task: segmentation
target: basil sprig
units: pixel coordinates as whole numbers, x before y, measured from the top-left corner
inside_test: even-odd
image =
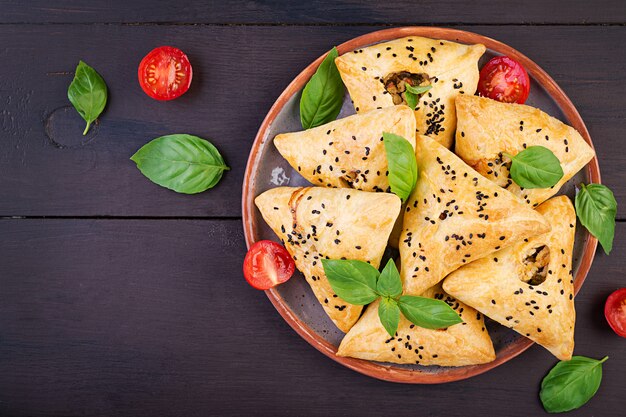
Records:
[[[387,264],[381,272],[366,262],[354,260],[342,260],[322,259],[325,273],[332,288],[339,297],[352,304],[359,305],[365,305],[373,302],[380,297],[380,302],[378,308],[378,315],[382,325],[390,336],[394,336],[398,328],[400,317],[400,311],[409,321],[418,326],[430,329],[442,329],[463,322],[459,315],[444,301],[425,297],[402,295],[402,285],[400,275],[393,260],[389,260]]]
[[[569,361],[561,361],[555,366],[552,369],[543,380],[541,385],[540,398],[546,411],[553,413],[565,412],[579,408],[590,400],[596,393],[600,385],[602,378],[602,365],[609,357],[598,360],[581,356],[575,356]]]
[[[383,136],[384,145],[388,164],[388,179],[392,192],[405,201],[410,195],[417,181],[418,175],[418,171],[415,154],[415,151],[409,142],[401,136],[384,131]]]
[[[344,86],[337,68],[334,61],[338,56],[337,48],[333,47],[304,88],[300,101],[300,115],[301,123],[304,129],[309,129],[335,120],[339,113],[343,104],[344,90]]]
[[[515,183],[521,187],[530,189],[535,188],[548,188],[553,186],[560,181],[564,174],[559,160],[552,151],[542,146],[531,146],[514,156],[503,152],[503,155],[511,159],[512,162],[510,172],[511,177]]]
[[[105,82],[101,76],[91,67],[81,60],[78,65],[75,71],[75,75],[68,89],[68,99],[81,116],[87,123],[83,133],[84,136],[88,131],[92,122],[96,120],[103,111],[107,101],[107,87]]]
[[[596,237],[599,241],[607,255],[611,252],[612,248],[615,230],[615,220],[617,209],[617,203],[613,194],[609,188],[601,184],[591,184],[587,185],[581,184],[581,188],[578,192],[575,199],[575,206],[577,215],[582,225],[588,229],[590,233]]]
[[[136,163],[139,170],[149,179],[153,182],[164,187],[180,193],[189,194],[199,193],[215,186],[221,178],[224,171],[230,169],[225,163],[219,151],[209,142],[196,136],[185,134],[173,134],[154,139],[138,150],[130,159]]]
[[[420,86],[413,86],[405,82],[405,99],[409,107],[414,111],[419,100],[419,96],[430,90],[432,87],[432,85]]]

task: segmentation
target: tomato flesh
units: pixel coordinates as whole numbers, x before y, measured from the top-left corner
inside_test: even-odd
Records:
[[[181,96],[188,90],[192,79],[192,68],[187,56],[184,52],[177,48],[169,46],[163,46],[154,49],[143,58],[138,69],[138,77],[140,85],[145,93],[152,98],[159,100],[171,100]]]
[[[285,248],[281,245],[275,242],[267,240],[263,240],[257,242],[251,246],[245,257],[243,267],[244,276],[250,285],[257,289],[266,290],[287,281],[293,275],[295,268],[295,263]]]
[[[502,102],[523,104],[528,97],[530,89],[530,81],[527,73],[523,66],[516,61],[506,56],[493,57],[481,70],[478,86],[478,92],[481,96],[486,97]]]
[[[604,311],[606,319],[613,331],[620,336],[626,338],[626,288],[621,288],[612,293],[607,299],[605,306],[605,311]]]

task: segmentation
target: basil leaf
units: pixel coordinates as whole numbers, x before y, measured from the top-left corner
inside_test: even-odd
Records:
[[[394,299],[387,297],[382,297],[379,304],[378,309],[378,315],[381,323],[389,335],[393,337],[397,330],[399,324],[400,316],[400,310],[397,303]]]
[[[408,198],[416,184],[418,175],[418,171],[415,154],[415,151],[409,142],[401,136],[395,134],[384,132],[383,137],[389,172],[388,178],[392,193],[394,193],[404,201]]]
[[[149,179],[153,182],[164,187],[180,193],[189,194],[199,193],[215,186],[221,178],[225,170],[229,170],[218,150],[209,142],[196,136],[185,134],[174,134],[156,138],[139,149],[130,159],[136,163],[139,170]]]
[[[395,298],[402,294],[402,282],[398,271],[393,259],[390,258],[380,275],[377,282],[376,287],[377,292],[382,296]]]
[[[322,259],[324,271],[333,290],[338,296],[349,303],[356,305],[365,305],[374,301],[378,296],[376,289],[376,283],[379,273],[373,266],[365,262],[354,260],[342,260]]]
[[[428,91],[432,88],[432,85],[422,86],[412,86],[405,82],[405,99],[409,107],[413,110],[415,110],[419,99],[419,95],[420,95]]]
[[[427,92],[431,89],[432,89],[432,85],[418,86],[413,86],[405,82],[405,87],[407,92],[408,91],[413,94],[417,95],[426,93]]]
[[[577,194],[575,200],[575,206],[577,215],[580,220],[581,224],[587,228],[591,234],[598,238],[604,250],[607,255],[611,252],[612,248],[615,230],[615,219],[617,208],[617,203],[611,190],[606,186],[599,184],[590,184],[586,186],[581,183],[581,188]]]
[[[300,101],[300,117],[302,125],[304,129],[309,129],[335,120],[339,113],[343,104],[344,90],[344,86],[338,70],[334,61],[338,56],[337,48],[333,47],[304,88]]]
[[[438,329],[445,328],[463,322],[459,315],[447,304],[443,301],[430,298],[416,296],[402,295],[398,301],[399,308],[404,316],[415,325],[429,329]]]
[[[83,135],[86,135],[92,122],[102,113],[107,101],[107,87],[102,77],[91,67],[81,60],[76,68],[73,80],[68,89],[68,99],[81,116],[87,123]]]
[[[510,172],[512,180],[521,187],[530,189],[535,188],[548,188],[557,184],[564,174],[558,158],[548,149],[542,146],[531,146],[514,156],[504,153],[503,154],[512,160]]]
[[[609,358],[606,357],[601,360],[597,360],[581,356],[575,356],[569,361],[561,361],[556,365],[552,369],[543,380],[541,385],[540,398],[546,411],[551,413],[564,412],[576,409],[588,402],[596,393],[600,385],[602,378],[602,364]]]

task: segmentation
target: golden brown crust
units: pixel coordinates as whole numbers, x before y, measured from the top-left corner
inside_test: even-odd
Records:
[[[479,75],[477,64],[485,49],[484,45],[465,45],[448,41],[412,36],[378,44],[341,55],[335,61],[338,69],[354,103],[357,112],[365,112],[373,109],[394,106],[393,101],[381,80],[392,73],[408,72],[416,74],[427,74],[431,79],[432,89],[421,97],[415,112],[417,124],[417,133],[430,135],[447,147],[451,147],[456,123],[454,103],[455,97],[461,94],[471,95],[475,93]]]
[[[574,242],[576,215],[570,200],[565,196],[558,196],[545,202],[536,209],[552,224],[552,231],[516,244],[470,264],[450,274],[444,281],[443,286],[446,291],[493,319],[542,345],[561,360],[570,360],[573,352],[575,315],[573,296],[572,255]],[[545,275],[545,281],[539,284],[532,285],[526,282],[532,273],[537,271]],[[532,256],[539,248],[544,255],[541,260]],[[533,271],[528,270],[535,263]]]
[[[596,154],[575,129],[537,109],[526,105],[502,103],[486,98],[471,96],[463,96],[456,99],[457,119],[456,146],[455,151],[465,162],[487,178],[521,198],[534,208],[558,192],[562,185],[587,164]],[[507,164],[509,160],[500,155],[504,152],[514,155],[531,146],[542,146],[551,150],[560,161],[565,175],[554,187],[539,189],[522,189],[510,179]]]
[[[279,187],[266,191],[254,200],[265,220],[281,240],[293,258],[298,269],[302,272],[317,298],[326,312],[340,330],[347,332],[358,319],[362,310],[362,306],[352,305],[340,299],[333,291],[324,273],[321,258],[361,260],[369,263],[378,268],[382,256],[390,233],[400,209],[400,199],[392,193],[374,193],[345,189]]]
[[[419,171],[418,182],[408,202],[404,214],[403,230],[400,239],[400,253],[402,261],[401,275],[403,279],[405,293],[417,295],[441,281],[447,274],[464,265],[523,239],[550,231],[549,223],[539,214],[525,205],[515,196],[481,176],[448,150],[427,136],[417,136],[416,141],[416,154]]]

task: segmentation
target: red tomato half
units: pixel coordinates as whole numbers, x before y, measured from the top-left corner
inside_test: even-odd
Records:
[[[251,246],[245,257],[243,267],[244,276],[250,285],[257,289],[265,290],[287,281],[293,275],[295,268],[295,263],[285,248],[281,245],[275,242],[267,240],[263,240],[257,242]]]
[[[138,75],[139,83],[145,93],[151,97],[158,100],[172,100],[184,94],[189,88],[192,78],[192,68],[186,54],[179,49],[168,46],[163,46],[154,49],[143,58],[138,69]]]
[[[616,334],[626,338],[626,288],[621,288],[612,293],[607,299],[604,312],[607,321]]]
[[[478,86],[478,92],[481,96],[486,97],[502,102],[523,104],[528,97],[530,88],[530,81],[527,73],[523,66],[516,61],[506,56],[493,57],[481,70]]]

